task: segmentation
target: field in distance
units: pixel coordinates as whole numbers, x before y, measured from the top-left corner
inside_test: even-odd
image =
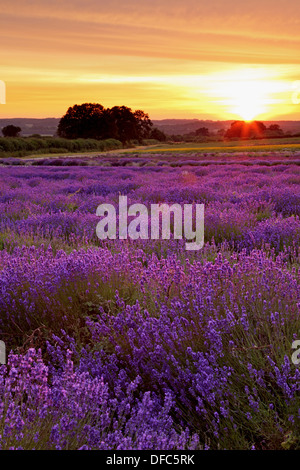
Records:
[[[285,151],[283,150],[295,151],[300,150],[300,137],[294,137],[290,138],[266,139],[260,139],[248,141],[227,141],[205,142],[197,143],[195,142],[163,143],[147,147],[147,152],[171,152],[175,151],[186,152],[236,152],[255,151],[259,152],[266,151]],[[145,149],[141,150],[139,151],[145,151]]]

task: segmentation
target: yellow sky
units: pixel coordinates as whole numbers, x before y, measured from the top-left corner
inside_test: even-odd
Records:
[[[0,1],[0,79],[6,83],[6,104],[0,104],[0,117],[61,117],[70,105],[96,101],[106,107],[122,105],[148,112],[152,119],[175,118],[223,119],[247,118],[272,119],[300,119],[300,0],[254,0],[241,2],[236,0],[146,0],[68,0],[62,1],[20,0]]]

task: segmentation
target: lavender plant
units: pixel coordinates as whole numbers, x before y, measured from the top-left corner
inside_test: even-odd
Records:
[[[41,165],[0,167],[0,339],[6,343],[7,364],[0,365],[0,449],[300,449],[300,369],[291,360],[293,340],[299,339],[300,323],[299,255],[300,229],[300,173],[298,162],[293,160],[279,164],[276,159],[227,162],[200,161],[198,156],[173,155],[173,160],[146,154],[141,157],[127,155],[117,166],[105,166],[98,159],[91,165],[75,165],[70,161],[61,165]],[[205,244],[202,250],[187,253],[182,240],[99,240],[96,235],[96,208],[103,203],[117,204],[120,194],[127,195],[129,203],[205,203]]]

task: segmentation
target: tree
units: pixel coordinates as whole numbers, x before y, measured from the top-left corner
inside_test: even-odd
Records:
[[[153,128],[151,131],[150,136],[151,139],[154,139],[160,141],[166,141],[167,137],[165,133],[157,128]]]
[[[202,128],[198,128],[195,132],[195,135],[198,136],[209,136],[209,129],[205,127],[200,127]]]
[[[226,138],[248,139],[255,138],[260,138],[265,136],[266,132],[266,127],[262,122],[258,121],[247,122],[243,121],[234,121],[231,126],[226,132],[224,136]]]
[[[268,127],[267,132],[268,130],[268,136],[273,137],[280,137],[284,135],[284,133],[283,131],[278,124],[272,124]]]
[[[110,109],[105,109],[102,105],[95,103],[85,103],[81,105],[75,105],[67,110],[67,112],[61,119],[59,123],[57,132],[59,136],[72,139],[79,138],[90,138],[99,139],[114,138],[119,140],[124,144],[131,140],[136,140],[140,141],[150,135],[152,123],[147,114],[140,110],[134,112],[129,108],[125,106],[115,106]]]
[[[139,140],[138,131],[137,121],[135,116],[131,109],[125,106],[115,106],[108,110],[109,122],[110,129],[112,134],[111,136],[119,140],[124,144],[131,140]]]
[[[135,116],[137,122],[137,126],[138,140],[141,140],[149,138],[150,136],[153,124],[151,120],[150,119],[148,114],[141,110],[138,110],[134,112],[134,116]]]
[[[85,103],[81,105],[74,105],[73,107],[69,107],[65,115],[61,119],[59,123],[57,133],[61,137],[72,139],[81,138],[90,138],[99,139],[106,138],[107,124],[104,107],[100,104],[94,103]]]
[[[4,137],[18,137],[21,131],[21,128],[17,126],[11,125],[7,125],[2,129],[2,133]]]

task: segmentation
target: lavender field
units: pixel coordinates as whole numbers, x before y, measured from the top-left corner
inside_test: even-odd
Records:
[[[249,154],[246,158],[175,155],[170,156],[141,154],[102,159],[64,159],[27,161],[26,165],[7,160],[0,168],[0,337],[6,344],[7,364],[0,365],[0,449],[300,449],[300,367],[292,361],[292,342],[300,338],[300,291],[299,287],[300,243],[300,157],[270,154],[264,157]],[[96,233],[98,205],[105,202],[117,205],[119,195],[127,195],[129,203],[180,203],[205,203],[205,246],[199,251],[185,251],[184,240],[98,240]]]

